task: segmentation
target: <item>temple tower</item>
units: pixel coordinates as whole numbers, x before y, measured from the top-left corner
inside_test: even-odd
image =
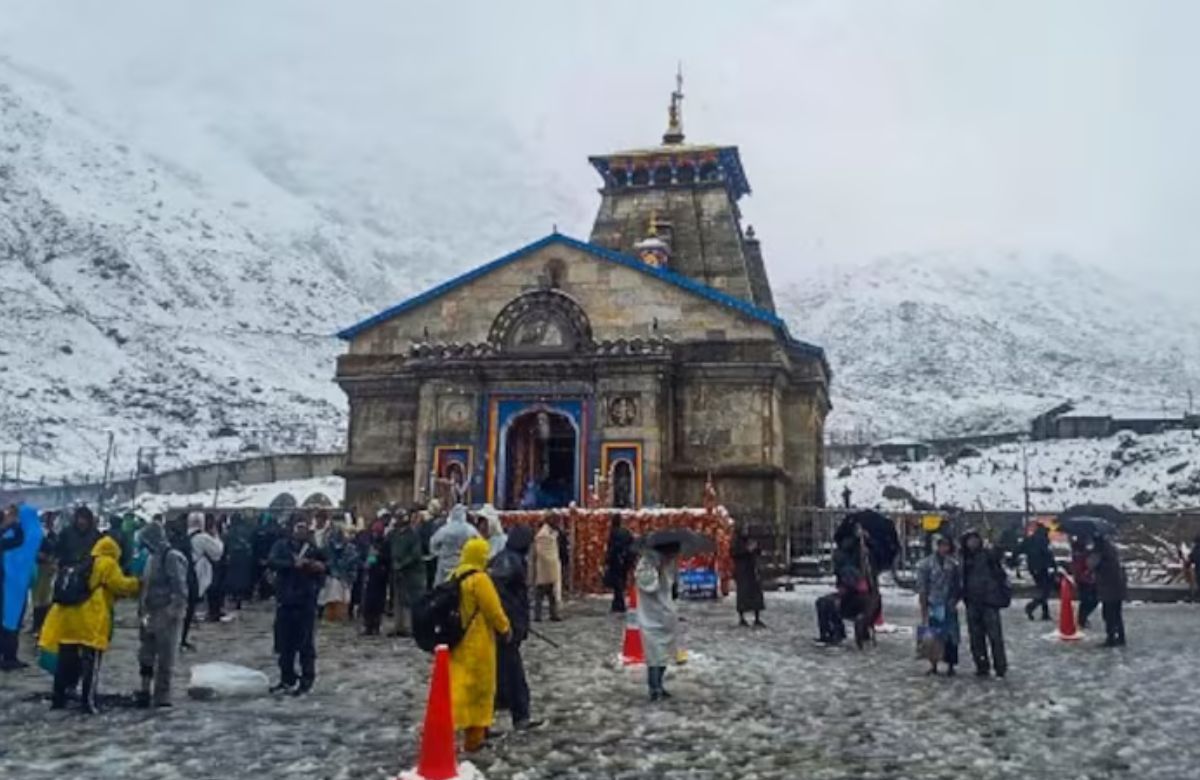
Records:
[[[775,311],[759,244],[752,231],[743,232],[738,200],[751,192],[736,146],[685,144],[682,116],[682,75],[678,72],[669,105],[667,130],[658,146],[593,156],[588,159],[602,178],[601,202],[589,242],[635,256],[643,255],[648,238],[667,243],[669,250],[668,268],[761,308]]]

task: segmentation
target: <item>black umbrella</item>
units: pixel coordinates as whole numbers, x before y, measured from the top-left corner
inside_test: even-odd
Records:
[[[881,513],[871,510],[861,510],[844,517],[834,535],[834,541],[839,544],[846,537],[854,534],[855,526],[861,527],[867,535],[873,565],[876,571],[882,571],[890,568],[901,548],[899,537],[894,522]]]
[[[1065,519],[1060,518],[1058,522],[1059,528],[1065,533],[1071,536],[1083,537],[1110,536],[1115,535],[1116,529],[1111,522],[1101,517],[1092,517],[1080,515],[1076,515]]]
[[[684,557],[714,553],[716,549],[715,541],[709,537],[689,529],[681,528],[672,528],[653,532],[643,537],[642,544],[646,547],[657,549],[665,549],[678,548],[678,553]]]
[[[1105,520],[1111,526],[1118,526],[1128,522],[1128,516],[1114,506],[1105,504],[1081,504],[1070,507],[1058,515],[1060,524],[1065,520],[1077,518],[1088,518]]]

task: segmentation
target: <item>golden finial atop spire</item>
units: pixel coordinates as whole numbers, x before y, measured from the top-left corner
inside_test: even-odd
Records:
[[[671,99],[669,107],[669,118],[667,131],[663,136],[663,143],[668,145],[681,144],[684,139],[682,123],[681,106],[683,97],[682,86],[683,82],[681,61],[677,66],[676,83],[676,88],[671,94]]]

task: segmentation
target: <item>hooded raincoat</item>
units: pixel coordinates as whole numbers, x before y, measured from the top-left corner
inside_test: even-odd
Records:
[[[462,580],[460,588],[460,613],[466,629],[465,637],[451,650],[450,664],[453,718],[456,729],[489,727],[493,724],[497,681],[496,634],[507,635],[511,628],[495,586],[486,572],[488,561],[488,543],[477,538],[468,540],[462,547],[460,565],[453,570],[454,576],[471,575]]]
[[[444,582],[452,571],[459,565],[461,551],[468,540],[480,537],[478,531],[467,522],[467,510],[461,503],[453,508],[446,523],[430,539],[430,551],[437,559],[437,569],[435,575],[435,584]]]
[[[55,603],[47,617],[40,636],[39,647],[47,652],[57,653],[60,644],[78,644],[101,651],[107,650],[111,637],[113,603],[118,598],[136,596],[139,590],[138,577],[123,575],[119,563],[121,550],[118,543],[107,535],[95,542],[91,553],[93,561],[89,582],[90,596],[84,603],[72,607]]]
[[[2,615],[2,628],[7,631],[18,631],[27,596],[36,572],[36,558],[43,536],[36,509],[23,503],[18,510],[17,528],[5,532],[4,536],[17,546],[8,547],[0,553],[3,557],[3,564],[0,569],[3,575],[0,608]]]
[[[637,617],[642,634],[647,667],[665,667],[676,659],[678,621],[671,595],[675,572],[674,563],[652,548],[643,551],[635,570],[634,578],[638,591]]]

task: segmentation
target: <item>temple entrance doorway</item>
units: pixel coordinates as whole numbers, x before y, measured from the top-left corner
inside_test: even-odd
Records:
[[[578,501],[579,445],[578,432],[567,415],[547,410],[536,410],[519,415],[509,426],[504,441],[506,467],[503,476],[503,509],[533,509],[566,507],[573,501]]]

